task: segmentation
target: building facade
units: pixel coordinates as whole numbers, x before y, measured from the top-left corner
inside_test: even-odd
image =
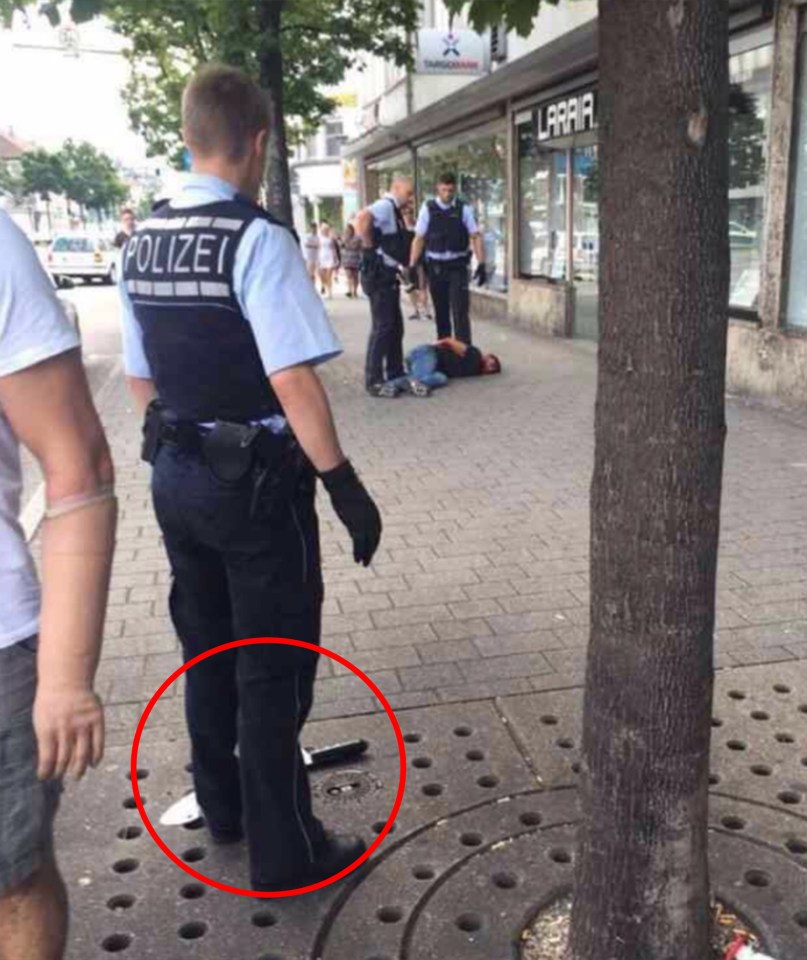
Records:
[[[420,199],[428,195],[439,172],[449,168],[458,175],[461,194],[476,210],[493,274],[489,287],[473,293],[475,313],[525,326],[548,335],[595,340],[598,332],[599,192],[597,89],[597,25],[595,0],[565,0],[538,15],[529,39],[494,31],[481,38],[486,63],[471,75],[402,74],[384,65],[374,64],[362,89],[362,135],[345,145],[345,155],[357,163],[363,201],[376,199],[396,171],[413,175]],[[807,254],[807,2],[803,0],[731,0],[730,207],[731,278],[728,373],[730,390],[775,397],[797,404],[807,403],[807,271],[798,268]],[[451,27],[441,0],[425,2],[419,43],[430,42],[435,31],[465,37],[465,25],[456,20]]]
[[[359,133],[359,111],[355,77],[352,73],[344,86],[331,94],[335,102],[335,109],[319,128],[295,148],[290,164],[293,182],[292,191],[295,227],[302,236],[308,223],[326,221],[339,231],[357,212],[359,205],[358,184],[355,161],[342,158],[342,150],[345,143]]]

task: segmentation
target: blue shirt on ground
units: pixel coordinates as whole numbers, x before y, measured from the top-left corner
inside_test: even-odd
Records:
[[[421,208],[416,225],[415,232],[418,237],[425,237],[428,231],[430,220],[429,201],[425,201]],[[467,203],[463,203],[463,223],[471,236],[479,233],[479,229],[471,206]],[[427,259],[440,260],[448,260],[457,259],[466,255],[466,252],[426,252]],[[448,210],[461,200],[456,199],[450,203],[445,203],[437,197],[433,199],[441,209]]]
[[[245,318],[251,325],[267,377],[284,369],[302,364],[319,364],[340,355],[342,348],[322,303],[309,277],[299,246],[286,228],[258,218],[247,228],[236,253],[233,277],[234,292]],[[144,349],[142,332],[124,283],[120,282],[119,287],[122,305],[124,367],[129,376],[152,380],[152,375]],[[233,199],[238,192],[235,186],[214,176],[189,173],[178,194],[170,200],[171,208],[182,209]]]

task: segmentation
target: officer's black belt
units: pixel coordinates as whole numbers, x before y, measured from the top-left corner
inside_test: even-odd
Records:
[[[203,439],[206,431],[197,424],[191,421],[177,422],[164,422],[158,426],[158,439],[160,443],[169,445],[177,448],[184,452],[201,455],[203,448]]]

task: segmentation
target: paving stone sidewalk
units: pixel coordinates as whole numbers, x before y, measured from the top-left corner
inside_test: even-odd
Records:
[[[148,471],[138,463],[139,426],[121,382],[107,392],[103,412],[117,465],[121,520],[100,686],[108,709],[109,749],[101,769],[67,792],[56,835],[75,912],[69,960],[100,960],[114,952],[139,960],[222,960],[223,956],[260,960],[497,960],[516,957],[521,928],[540,906],[569,886],[573,863],[581,700],[588,600],[588,489],[591,470],[595,356],[589,345],[538,339],[518,329],[478,323],[477,343],[500,354],[506,371],[501,377],[457,383],[427,399],[370,400],[361,389],[368,306],[337,299],[332,312],[347,353],[323,370],[344,444],[382,508],[386,529],[377,560],[368,571],[353,564],[346,534],[321,498],[326,600],[323,644],[351,659],[374,679],[398,713],[407,749],[407,790],[399,819],[364,873],[308,896],[268,902],[221,893],[189,878],[163,856],[144,829],[127,780],[132,733],[148,699],[181,659],[166,611],[168,570],[148,496]],[[802,500],[807,470],[807,414],[733,401],[730,405],[719,594],[718,661],[722,668],[716,697],[711,812],[713,870],[717,888],[765,930],[777,960],[801,960],[807,947],[807,817],[807,756],[807,517]],[[389,723],[358,678],[322,659],[315,711],[304,737],[308,747],[361,736],[371,743],[365,760],[313,776],[314,805],[328,823],[375,839],[388,815],[398,782],[399,757]],[[152,821],[189,787],[181,685],[174,685],[154,710],[138,758],[140,789]],[[157,828],[166,844],[202,875],[244,886],[244,851],[211,849],[205,832]],[[407,345],[432,339],[430,324],[409,323]]]
[[[323,368],[344,445],[380,504],[385,524],[383,542],[371,570],[354,565],[346,536],[324,498],[320,498],[326,585],[323,644],[353,660],[374,679],[395,709],[576,686],[582,683],[587,629],[588,575],[588,491],[591,471],[595,357],[590,345],[540,339],[511,327],[477,323],[477,343],[500,354],[505,369],[501,377],[455,383],[427,399],[372,400],[361,389],[363,353],[368,322],[367,303],[333,300],[332,316],[346,347],[345,356]],[[730,402],[718,606],[717,659],[721,667],[807,658],[807,413],[773,410],[737,400]],[[100,685],[110,709],[110,736],[126,739],[140,707],[180,659],[166,609],[168,571],[148,495],[148,471],[137,462],[139,426],[121,381],[102,413],[113,445],[122,512]],[[315,716],[321,718],[363,713],[378,708],[359,680],[323,659]],[[409,322],[407,346],[432,338],[432,324]]]

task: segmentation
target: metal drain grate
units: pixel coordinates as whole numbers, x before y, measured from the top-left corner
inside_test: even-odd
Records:
[[[232,955],[234,943],[245,960],[303,960],[311,955],[314,940],[337,896],[351,881],[293,900],[263,901],[227,895],[191,879],[166,859],[149,837],[132,802],[126,750],[111,750],[100,772],[68,790],[58,824],[62,862],[70,888],[75,921],[69,954],[70,960],[104,960],[114,953],[136,958],[213,960]],[[408,745],[408,790],[401,816],[382,850],[390,847],[393,840],[446,816],[470,798],[483,803],[487,798],[533,787],[535,782],[492,704],[476,703],[402,712],[399,716]],[[391,808],[397,784],[398,753],[392,732],[385,716],[372,716],[313,723],[307,728],[306,744],[326,744],[352,737],[365,737],[371,746],[361,762],[352,761],[349,768],[324,770],[313,775],[315,803],[322,818],[337,829],[362,833],[369,843],[380,832]],[[141,794],[146,798],[146,809],[164,842],[195,869],[235,886],[247,886],[244,847],[219,848],[210,844],[202,822],[179,827],[158,827],[159,814],[189,788],[186,741],[145,744],[138,757]],[[477,760],[465,757],[472,750]]]
[[[245,960],[483,960],[511,957],[524,919],[570,885],[573,871],[581,691],[514,696],[496,704],[481,702],[400,711],[399,717],[407,744],[408,789],[399,820],[368,871],[337,886],[295,900],[265,901],[229,896],[192,880],[167,860],[150,840],[132,803],[126,750],[112,750],[101,773],[69,790],[58,824],[59,844],[75,910],[70,960],[104,960],[114,953],[139,960],[216,960],[236,953]],[[718,680],[715,709],[711,856],[715,884],[722,897],[769,933],[770,952],[780,960],[804,960],[807,942],[807,667],[789,665],[723,672]],[[386,717],[375,715],[309,724],[306,741],[314,744],[364,736],[371,746],[363,760],[314,774],[314,793],[319,812],[334,828],[361,832],[369,842],[380,831],[391,806],[397,782],[397,750]],[[188,789],[187,744],[147,742],[139,755],[141,790],[153,819]],[[210,846],[203,822],[159,830],[169,846],[200,871],[237,886],[246,885],[244,848]]]

